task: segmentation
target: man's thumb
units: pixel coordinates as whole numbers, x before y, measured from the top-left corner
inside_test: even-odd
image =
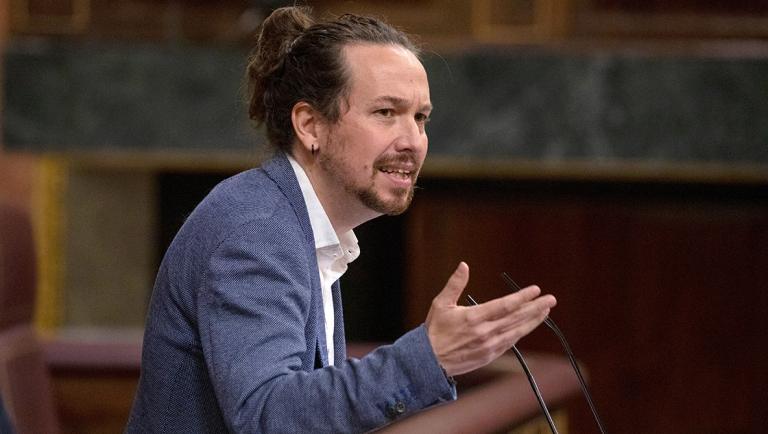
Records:
[[[467,264],[462,261],[450,277],[442,291],[437,295],[436,300],[440,305],[457,305],[460,296],[467,284],[469,279],[469,268]]]

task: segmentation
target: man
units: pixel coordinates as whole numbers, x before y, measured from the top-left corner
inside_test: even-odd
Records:
[[[426,123],[432,110],[426,73],[416,55],[417,51],[405,35],[378,20],[346,15],[334,21],[314,24],[302,8],[279,8],[265,21],[249,69],[251,118],[266,125],[268,138],[279,152],[260,168],[241,173],[217,186],[189,217],[170,247],[159,270],[147,323],[140,383],[128,427],[128,432],[364,432],[431,405],[456,398],[451,376],[474,370],[493,360],[542,322],[556,301],[535,287],[474,307],[457,306],[457,301],[468,280],[468,265],[461,263],[435,299],[424,324],[360,360],[346,359],[338,279],[359,253],[353,228],[379,215],[401,213],[408,207],[427,148]]]

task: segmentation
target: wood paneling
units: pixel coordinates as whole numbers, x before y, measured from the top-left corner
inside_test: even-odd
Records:
[[[35,0],[12,0],[11,5],[14,30],[27,33],[63,34],[82,33],[88,29],[91,16],[91,7],[90,0],[49,0],[45,1]]]
[[[745,0],[741,1],[714,0],[706,1],[685,0],[665,1],[604,0],[575,0],[571,15],[571,36],[583,36],[606,40],[622,38],[645,39],[705,39],[764,38],[768,36],[768,7],[764,3]]]
[[[624,44],[634,40],[677,42],[693,39],[712,41],[768,37],[768,6],[760,2],[716,0],[701,2],[693,0],[659,1],[617,0],[482,0],[473,1],[431,0],[385,2],[374,0],[313,0],[304,2],[313,7],[318,17],[336,16],[348,12],[378,16],[420,37],[429,49],[450,50],[480,43],[558,45],[571,42],[599,45],[617,41]],[[161,1],[135,0],[10,0],[13,13],[11,29],[15,35],[63,35],[89,39],[128,39],[173,42],[188,41],[251,44],[255,30],[264,17],[275,7],[295,3],[290,1],[243,2],[234,0],[218,1],[207,0]]]
[[[118,433],[124,431],[127,420],[138,383],[138,370],[122,373],[80,372],[58,373],[54,371],[53,376],[54,397],[56,402],[61,427],[63,434],[97,434]]]
[[[732,186],[677,184],[521,181],[494,182],[425,182],[408,214],[406,288],[408,326],[422,322],[432,300],[460,259],[469,263],[471,279],[467,292],[482,301],[507,293],[498,273],[507,270],[520,285],[536,283],[559,299],[552,314],[591,373],[593,393],[608,429],[613,432],[709,432],[762,433],[760,416],[768,411],[761,386],[767,382],[764,314],[768,309],[768,190],[764,185]],[[542,329],[521,341],[521,349],[559,351],[557,339]],[[584,404],[574,417],[574,432],[596,432]]]
[[[478,41],[486,43],[545,43],[560,39],[566,33],[567,17],[569,2],[554,0],[519,0],[514,2],[499,0],[479,0],[472,3],[473,35]]]
[[[768,13],[768,3],[751,0],[592,0],[591,3],[595,9],[630,12],[653,13],[680,13],[719,14],[742,15]]]

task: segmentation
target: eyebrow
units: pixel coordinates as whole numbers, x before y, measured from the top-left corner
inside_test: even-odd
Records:
[[[408,106],[410,102],[406,99],[399,97],[387,95],[382,96],[378,97],[373,101],[376,103],[387,102],[398,107]],[[419,111],[431,111],[433,108],[432,104],[428,103],[420,107],[419,106]]]

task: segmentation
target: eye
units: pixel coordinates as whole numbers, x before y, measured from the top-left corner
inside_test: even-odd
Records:
[[[392,117],[396,114],[395,113],[394,109],[390,108],[382,108],[384,109],[379,109],[375,111],[375,113],[387,118]]]
[[[431,120],[430,119],[429,115],[422,113],[417,113],[415,117],[415,119],[418,123],[425,124],[429,122]]]

